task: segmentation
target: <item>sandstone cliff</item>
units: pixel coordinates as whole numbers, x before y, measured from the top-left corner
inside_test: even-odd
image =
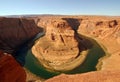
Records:
[[[0,82],[26,82],[26,74],[24,70],[17,62],[11,55],[12,54],[8,54],[4,52],[0,51]]]
[[[81,37],[79,35],[77,32],[77,31],[79,24],[80,24],[78,19],[70,18],[62,18],[52,19],[50,18],[47,20],[44,21],[48,23],[42,23],[46,25],[40,26],[43,27],[46,31],[46,32],[45,36],[39,39],[32,49],[32,51],[35,56],[46,68],[54,70],[61,71],[70,70],[76,67],[76,64],[74,67],[70,66],[74,60],[78,58],[80,54],[80,52],[91,47],[92,47],[92,42],[91,44],[88,40]],[[81,61],[85,59],[83,58],[82,58]],[[85,44],[87,45],[84,45]]]
[[[35,46],[34,46],[32,50],[34,55],[39,59],[46,60],[51,64],[53,65],[57,64],[61,64],[58,62],[56,62],[57,60],[60,61],[62,58],[62,62],[63,62],[66,63],[65,61],[70,59],[71,58],[75,58],[80,50],[84,50],[84,49],[88,42],[83,42],[84,47],[83,49],[78,48],[78,44],[80,46],[82,46],[82,41],[81,37],[77,38],[75,38],[76,34],[80,34],[93,38],[100,43],[100,44],[106,52],[108,54],[106,57],[99,59],[99,64],[100,68],[97,69],[100,70],[105,70],[101,72],[96,72],[84,74],[67,76],[68,75],[62,75],[49,80],[47,81],[57,81],[64,82],[64,78],[65,79],[67,79],[65,81],[70,81],[69,79],[73,80],[71,81],[74,82],[74,81],[81,82],[77,79],[79,78],[84,79],[80,81],[83,82],[81,81],[89,82],[93,82],[94,80],[97,82],[99,81],[104,82],[110,82],[108,81],[115,82],[119,82],[120,80],[118,77],[120,76],[119,74],[120,66],[119,62],[120,62],[119,57],[120,59],[120,21],[119,17],[92,16],[57,16],[53,17],[39,17],[36,19],[36,24],[41,27],[42,27],[46,30],[46,34],[43,38],[39,39]],[[71,53],[75,52],[74,55],[68,55],[69,51]],[[97,76],[101,78],[100,79],[96,79],[92,77]],[[66,38],[66,36],[71,36],[70,40]],[[69,50],[69,48],[73,48],[71,47],[75,46],[73,50]],[[85,79],[86,77],[90,77],[90,79]],[[42,45],[42,44],[46,45],[46,47]],[[70,47],[66,47],[65,49],[65,45]],[[60,54],[61,53],[62,53],[65,52],[65,54]],[[75,19],[77,20],[72,20],[70,19]],[[59,49],[59,47],[61,48],[63,49]],[[64,51],[68,50],[67,51],[67,52]],[[61,63],[62,66],[63,63]],[[115,79],[113,78],[114,76],[115,78]],[[75,26],[78,25],[77,27]],[[80,43],[79,41],[80,38]],[[109,70],[111,71],[106,71]],[[61,37],[62,35],[62,39]]]
[[[37,40],[35,45],[33,46],[32,51],[34,55],[47,69],[51,69],[51,68],[55,71],[67,71],[75,68],[76,64],[80,64],[86,59],[85,55],[81,55],[83,54],[87,54],[87,50],[93,47],[93,44],[88,40],[79,35],[81,34],[90,37],[94,39],[100,43],[109,56],[99,59],[98,62],[99,68],[96,70],[104,70],[102,71],[97,72],[97,71],[83,74],[71,75],[65,75],[63,74],[53,78],[46,81],[49,82],[65,82],[63,81],[80,82],[119,82],[120,72],[119,73],[120,67],[120,59],[119,61],[120,55],[120,21],[119,17],[89,16],[51,16],[53,17],[47,16],[49,17],[40,17],[25,19],[27,18],[0,18],[0,50],[2,50],[5,52],[10,53],[17,59],[18,54],[15,54],[21,50],[24,44],[26,47],[26,43],[34,38],[34,36],[42,30],[36,27],[41,27],[46,31],[45,36],[42,37],[38,40]],[[0,78],[0,81],[4,82],[8,82],[7,78],[9,78],[9,82],[13,82],[19,79],[20,79],[20,82],[24,82],[25,80],[25,75],[23,70],[22,72],[22,68],[17,64],[14,64],[14,58],[11,59],[11,56],[5,55],[1,55],[0,58],[1,58],[0,63],[0,77],[3,77],[3,79]],[[20,76],[18,76],[14,73],[19,72],[21,72]],[[13,75],[6,75],[7,72],[11,73]],[[16,68],[13,71],[12,68]],[[15,66],[10,66],[12,64]],[[14,79],[12,77],[16,76]],[[10,61],[5,61],[8,60]]]
[[[42,32],[43,30],[35,24],[34,20],[25,18],[9,18],[1,17],[0,20],[0,82],[25,82],[26,80],[26,75],[24,69],[19,65],[24,65],[25,61],[25,54],[22,54],[28,51],[26,50],[29,49],[31,46],[31,42],[30,45],[29,44],[39,32]],[[27,49],[24,49],[25,48]],[[7,54],[8,53],[10,54]]]
[[[60,41],[61,40],[57,38],[61,38],[57,36],[61,34],[65,44],[66,43],[70,45],[68,46],[75,44],[74,46],[77,45],[79,44],[80,46],[84,45],[83,49],[85,47],[88,42],[88,40],[86,43],[81,41],[78,44],[78,40],[73,37],[71,39],[67,40],[65,36],[62,35],[67,35],[76,36],[74,29],[79,34],[84,34],[82,35],[88,36],[95,39],[105,47],[105,51],[109,54],[111,54],[111,57],[104,59],[104,63],[106,61],[108,64],[102,65],[104,69],[120,69],[116,66],[120,66],[120,64],[115,64],[119,62],[119,57],[120,51],[119,53],[120,47],[120,21],[119,17],[95,16],[55,16],[53,17],[39,17],[36,19],[36,23],[37,25],[46,29],[46,37],[50,39],[51,37],[51,42],[53,43],[55,42],[55,46],[57,46],[58,44],[56,41]],[[61,31],[57,32],[60,27],[63,27]],[[76,48],[77,50],[74,51],[76,51],[81,50],[79,49],[77,49],[79,47],[76,46]],[[75,20],[69,20],[71,19],[77,19]],[[40,48],[39,52],[41,49],[45,50],[42,48]],[[60,44],[64,42],[59,42],[59,43]],[[48,53],[46,52],[48,55],[49,53],[48,51]],[[78,38],[81,39],[81,37]],[[72,41],[75,40],[77,41]],[[53,38],[53,42],[52,40]],[[40,42],[42,42],[41,40]],[[115,60],[117,61],[114,61]],[[105,67],[107,68],[104,68]]]
[[[101,70],[120,70],[120,63],[119,65],[120,59],[119,61],[120,55],[119,56],[120,52],[120,21],[119,17],[98,17],[100,16],[96,17],[88,17],[90,16],[83,18],[83,21],[82,21],[80,26],[79,27],[78,32],[82,34],[86,35],[92,38],[94,38],[104,46],[105,50],[109,55],[109,57],[105,58],[107,57],[105,57],[100,60],[102,62],[98,63],[101,64]]]
[[[119,76],[120,78],[120,71],[98,71],[96,72],[91,72],[82,74],[68,75],[62,74],[60,75],[47,80],[44,82],[119,82],[120,80]]]
[[[37,29],[36,23],[35,25],[34,20],[30,20],[22,18],[0,18],[0,49],[8,53],[15,53],[19,47],[25,43],[33,38],[37,34],[41,31],[38,27]]]
[[[20,54],[22,51],[23,47],[27,46],[28,47],[29,47],[28,42],[29,42],[40,32],[42,32],[42,29],[38,28],[34,21],[35,20],[30,19],[20,18],[6,18],[2,17],[4,18],[0,18],[0,50],[4,51],[4,52],[12,54],[21,65],[25,65],[23,64],[25,63],[24,56],[22,56],[22,54]],[[21,59],[20,58],[21,55]],[[24,51],[25,53],[25,50]]]

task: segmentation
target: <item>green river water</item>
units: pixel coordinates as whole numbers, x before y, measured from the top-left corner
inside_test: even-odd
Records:
[[[81,65],[70,71],[65,72],[63,73],[72,74],[83,73],[91,71],[95,71],[96,69],[96,65],[98,64],[98,60],[102,57],[106,55],[105,51],[104,51],[100,45],[93,39],[83,36],[83,37],[88,39],[93,43],[93,47],[90,49],[89,50],[89,51],[85,60]],[[25,67],[30,71],[38,76],[43,77],[41,78],[47,79],[59,74],[61,73],[59,72],[51,72],[44,68],[34,56],[31,51],[31,50],[32,49],[28,50],[26,58],[26,62]]]

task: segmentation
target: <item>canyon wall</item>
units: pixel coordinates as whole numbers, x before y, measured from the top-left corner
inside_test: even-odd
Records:
[[[100,43],[109,56],[107,57],[102,58],[99,60],[99,64],[101,68],[97,70],[102,70],[104,71],[97,72],[93,72],[84,74],[70,75],[62,75],[52,78],[49,80],[47,80],[47,82],[62,81],[62,82],[71,80],[73,82],[79,81],[80,82],[80,80],[86,82],[94,81],[99,82],[97,81],[107,82],[111,81],[112,82],[119,82],[120,79],[118,78],[120,75],[119,71],[120,69],[119,59],[120,57],[120,21],[119,17],[89,16],[46,16],[48,17],[24,18],[9,18],[1,17],[0,20],[0,50],[4,51],[0,53],[0,72],[1,70],[0,77],[0,81],[3,82],[7,82],[9,79],[9,82],[17,82],[15,81],[25,82],[25,80],[26,76],[23,69],[22,68],[16,61],[12,56],[14,56],[16,59],[18,55],[17,53],[21,50],[23,46],[29,46],[28,44],[38,33],[44,31],[40,28],[43,28],[45,31],[45,36],[41,37],[32,48],[33,55],[47,68],[50,69],[50,67],[54,68],[55,71],[62,71],[69,68],[73,69],[71,65],[75,65],[77,63],[70,63],[72,62],[82,54],[79,53],[86,54],[87,50],[93,47],[93,44],[87,39],[83,38],[80,34],[90,37],[94,39]],[[86,58],[82,55],[79,60],[85,59]],[[95,78],[100,77],[100,80]],[[84,78],[89,77],[88,80]],[[19,71],[20,74],[16,75]]]
[[[120,59],[120,21],[119,17],[86,17],[81,23],[81,25],[79,27],[78,32],[84,35],[90,36],[90,37],[95,39],[100,43],[103,45],[104,49],[108,54],[108,56],[110,57],[106,58],[105,57],[101,59],[101,63],[98,64],[101,64],[101,70],[120,70],[119,66],[120,67],[119,61],[120,63],[119,57]]]
[[[56,45],[57,47],[57,42],[53,41],[52,40],[52,39],[56,39],[56,41],[60,41],[57,38],[58,33],[64,34],[65,36],[65,32],[65,30],[67,34],[71,34],[73,36],[73,38],[69,39],[69,41],[64,38],[66,37],[63,37],[64,42],[65,42],[70,45],[69,46],[74,44],[75,43],[71,40],[75,39],[76,40],[76,45],[85,46],[83,47],[84,49],[86,45],[91,45],[86,43],[89,43],[89,41],[85,42],[87,40],[82,40],[82,37],[79,37],[79,39],[80,43],[79,44],[76,38],[74,38],[75,35],[76,36],[75,32],[78,32],[76,33],[80,34],[93,38],[100,43],[104,47],[105,51],[109,54],[111,54],[111,57],[106,60],[106,59],[103,60],[109,63],[107,64],[103,64],[103,68],[106,69],[120,69],[117,66],[117,65],[120,66],[120,64],[115,64],[119,62],[119,60],[115,58],[119,58],[120,50],[120,21],[119,17],[100,16],[55,16],[53,17],[42,17],[35,19],[37,25],[46,29],[46,37],[50,38],[51,36],[51,41],[56,43],[55,47]],[[58,32],[57,33],[57,29],[63,29],[63,31]],[[64,23],[59,22],[61,21],[64,21]],[[70,19],[73,19],[73,21],[70,21]],[[60,28],[60,26],[62,27],[64,28]],[[71,28],[71,32],[70,32],[70,28]],[[56,25],[56,26],[54,25],[55,23]],[[72,32],[73,30],[73,33],[71,33]],[[76,31],[74,31],[75,29]],[[75,19],[77,20],[74,20]],[[69,29],[66,29],[67,28]],[[55,34],[56,32],[56,35]],[[82,50],[82,47],[81,48]],[[117,61],[114,61],[115,60]],[[104,68],[105,67],[107,68]]]
[[[57,16],[53,17],[41,17],[35,18],[36,24],[46,30],[46,35],[43,37],[47,37],[44,40],[40,39],[37,44],[39,45],[35,45],[32,50],[34,55],[39,59],[42,59],[43,56],[46,61],[48,58],[48,62],[50,59],[50,64],[54,63],[53,64],[53,65],[58,64],[60,63],[56,62],[53,61],[55,57],[55,61],[58,60],[63,59],[63,60],[68,58],[68,61],[69,59],[69,57],[74,59],[79,54],[77,54],[80,50],[80,48],[78,48],[78,45],[80,46],[84,45],[83,49],[81,47],[81,50],[87,49],[84,47],[91,44],[86,44],[90,42],[89,41],[85,42],[87,41],[85,40],[80,37],[75,38],[76,34],[76,33],[84,35],[92,38],[96,40],[106,52],[107,56],[104,57],[98,60],[99,62],[100,68],[96,69],[99,70],[103,70],[100,75],[102,79],[99,81],[108,82],[109,82],[109,77],[107,77],[107,76],[113,77],[117,74],[119,77],[120,63],[119,65],[120,59],[119,61],[120,55],[120,21],[119,17],[100,16]],[[75,48],[75,52],[77,51],[78,52],[73,55],[69,56],[68,53],[68,52],[72,51],[70,52],[74,51],[74,49],[72,50],[68,50],[67,53],[63,54],[64,55],[60,54],[60,55],[56,53],[56,55],[50,52],[56,51],[56,49],[59,53],[64,52],[63,46],[65,46],[66,45],[70,47],[66,49],[68,49],[72,47],[73,44],[77,45]],[[67,79],[68,82],[71,76],[67,75],[62,75],[60,76],[59,76],[50,80],[50,81],[60,81],[64,82],[63,79]],[[45,45],[49,44],[48,42],[52,43],[52,46],[54,43],[54,48],[50,46],[45,48],[44,48],[40,45],[44,44]],[[74,76],[74,75],[73,74],[72,80],[74,82],[73,80],[77,81],[79,80],[74,80],[76,79],[82,77],[82,75],[78,75],[77,78],[74,79]],[[115,82],[113,81],[119,82],[119,80],[117,76],[114,80],[110,79],[111,82]],[[93,81],[92,78],[88,80],[83,80],[86,82]],[[57,49],[60,45],[59,44],[63,45],[61,48],[63,49]],[[71,38],[69,40],[65,37],[67,36],[71,36]],[[86,77],[89,77],[89,72],[88,75],[84,76],[83,74],[84,79]],[[99,76],[96,71],[94,74]],[[105,71],[110,70],[110,73]],[[74,21],[70,21],[70,19],[73,19]],[[75,23],[77,22],[74,19],[78,20],[77,21],[79,23]],[[77,39],[81,40],[80,41],[80,44],[79,42]],[[38,53],[42,52],[42,55]],[[102,80],[106,78],[107,80],[103,81],[105,80]],[[78,24],[77,29],[76,26],[77,24]],[[96,82],[100,80],[95,80]],[[61,78],[61,77],[65,77],[66,78]],[[106,77],[104,78],[104,74]],[[66,43],[65,44],[61,44],[64,43]],[[62,35],[62,40],[61,38]],[[48,40],[50,41],[45,41]],[[83,41],[83,45],[82,43]],[[67,54],[68,56],[67,58]],[[55,50],[52,50],[53,49]],[[76,74],[75,76],[76,77]],[[57,77],[57,80],[56,79]]]
[[[92,47],[92,43],[88,40],[81,37],[79,35],[77,32],[78,26],[79,28],[80,22],[81,20],[73,18],[51,18],[47,19],[43,22],[37,22],[39,27],[39,23],[41,24],[43,23],[43,26],[40,25],[40,27],[43,27],[46,31],[45,36],[44,36],[38,40],[34,46],[33,45],[32,51],[35,56],[46,68],[51,69],[52,67],[52,70],[61,71],[70,70],[76,67],[78,65],[72,64],[74,60],[76,60],[79,56],[82,51]],[[81,61],[85,59],[81,57]],[[70,66],[73,65],[74,65],[74,67]],[[45,23],[46,22],[48,23]]]
[[[0,20],[0,82],[25,82],[26,80],[26,75],[24,69],[19,65],[22,65],[22,67],[25,63],[25,53],[24,55],[21,53],[25,52],[27,52],[27,48],[28,50],[30,48],[29,44],[39,32],[42,32],[43,30],[35,24],[34,20],[25,18],[9,18],[1,17]],[[24,49],[24,47],[27,47],[26,51]]]
[[[14,53],[18,50],[21,45],[23,45],[28,41],[32,39],[41,31],[34,22],[34,20],[30,20],[29,18],[29,20],[24,18],[6,18],[2,17],[4,18],[0,18],[0,49],[8,53],[14,54],[12,53]]]
[[[4,52],[0,51],[0,82],[26,82],[26,74],[24,70],[17,62],[12,56],[11,54],[8,54]]]

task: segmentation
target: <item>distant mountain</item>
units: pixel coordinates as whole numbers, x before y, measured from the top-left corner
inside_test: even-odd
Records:
[[[28,17],[26,18],[31,17],[40,17],[53,16],[68,16],[66,15],[59,15],[55,14],[57,15],[53,14],[30,14],[32,15],[28,14],[29,15],[25,14],[27,15],[8,15],[3,17],[14,18],[19,18],[24,17],[24,18]]]

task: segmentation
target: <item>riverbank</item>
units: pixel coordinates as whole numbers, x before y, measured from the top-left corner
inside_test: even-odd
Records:
[[[65,73],[72,74],[79,73],[83,73],[91,71],[96,71],[97,69],[96,70],[96,66],[98,63],[100,58],[106,55],[105,51],[102,49],[101,45],[98,44],[95,40],[88,37],[86,37],[82,35],[80,35],[80,36],[90,40],[94,45],[93,46],[91,49],[84,51],[81,52],[79,56],[79,58],[78,56],[75,60],[71,61],[70,61],[66,64],[65,64],[59,68],[59,67],[56,69],[63,70],[62,72]],[[39,62],[37,58],[34,57],[30,49],[27,54],[26,61],[27,61],[26,64],[26,68],[27,68],[33,73],[43,78],[49,78],[54,76],[60,74],[60,70],[59,72],[55,72],[55,69],[50,68],[52,69],[45,68],[42,64],[45,62]],[[71,70],[68,70],[69,69]]]
[[[102,61],[110,57],[112,53],[111,54],[108,50],[108,48],[106,48],[106,46],[102,43],[100,39],[97,38],[87,34],[83,33],[80,34],[87,36],[85,37],[87,37],[91,38],[98,42],[98,43],[105,52],[105,56],[101,57],[98,61],[97,65],[96,66],[96,70],[98,71],[102,70],[103,66],[102,68],[104,61]]]

